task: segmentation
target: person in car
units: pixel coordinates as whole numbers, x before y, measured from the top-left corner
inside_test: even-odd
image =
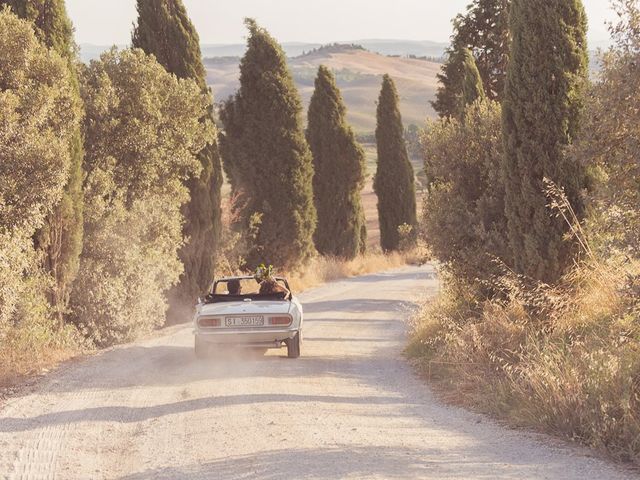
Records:
[[[227,282],[227,286],[228,294],[230,295],[241,295],[241,284],[239,280],[231,280]]]
[[[289,292],[286,288],[273,278],[271,277],[260,282],[259,295],[282,295],[283,298],[287,296]]]

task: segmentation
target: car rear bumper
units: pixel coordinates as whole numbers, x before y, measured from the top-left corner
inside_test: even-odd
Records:
[[[193,331],[199,340],[214,345],[231,345],[251,347],[274,348],[280,348],[285,340],[294,338],[298,331],[293,329],[263,330],[244,330],[240,331],[236,330],[230,331],[219,330],[215,331],[210,331],[198,329]]]

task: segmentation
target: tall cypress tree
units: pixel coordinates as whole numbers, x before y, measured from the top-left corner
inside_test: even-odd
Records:
[[[199,178],[191,178],[186,182],[190,192],[190,200],[184,211],[185,220],[184,234],[188,241],[179,254],[184,265],[185,271],[179,284],[171,295],[173,303],[190,304],[197,295],[208,287],[214,276],[215,264],[215,254],[219,245],[221,230],[221,198],[222,170],[217,139],[204,148],[199,156],[202,166],[202,172]],[[132,41],[134,47],[143,49],[146,53],[154,55],[158,61],[166,70],[180,78],[188,78],[196,81],[207,95],[211,95],[206,83],[206,72],[202,61],[198,34],[188,16],[182,0],[137,0],[138,23],[134,30]],[[208,116],[202,121],[213,121],[213,99],[211,99],[211,107]],[[179,313],[172,309],[169,313],[170,319]]]
[[[381,92],[378,100],[376,136],[378,157],[377,164],[377,170],[374,181],[374,189],[378,199],[378,208],[381,237],[381,245],[384,251],[393,251],[398,249],[401,240],[398,228],[404,224],[414,227],[417,223],[415,181],[413,168],[409,160],[405,142],[403,126],[398,104],[399,98],[394,82],[389,75],[384,75]]]
[[[470,50],[465,48],[463,51],[463,70],[464,74],[463,78],[462,95],[462,107],[463,111],[468,106],[479,100],[485,99],[485,91],[483,86],[483,82],[476,64],[476,62]]]
[[[66,312],[72,284],[77,276],[83,238],[83,195],[82,191],[84,150],[81,131],[79,127],[70,140],[69,146],[71,157],[67,183],[59,204],[54,206],[53,210],[46,220],[45,225],[36,235],[36,245],[44,252],[44,265],[55,281],[50,297],[51,303],[60,318]],[[66,60],[70,70],[77,100],[80,104],[79,86],[76,68],[77,50],[73,37],[73,28],[66,11],[64,0],[0,0],[0,7],[8,4],[17,15],[32,22],[37,36],[42,43],[54,50]]]
[[[312,156],[305,138],[301,120],[302,104],[287,65],[285,54],[278,43],[252,20],[247,18],[246,23],[249,30],[248,47],[240,66],[240,91],[226,103],[221,116],[225,125],[223,147],[226,154],[224,160],[235,190],[244,195],[239,214],[239,223],[252,238],[251,247],[247,257],[248,266],[253,267],[262,262],[269,263],[282,268],[296,268],[313,253],[313,235],[316,225],[316,210],[313,204],[313,165]]]
[[[514,0],[511,12],[512,45],[503,110],[503,128],[505,155],[504,170],[509,238],[515,270],[537,280],[552,283],[558,280],[572,260],[573,246],[563,238],[569,227],[548,208],[543,181],[545,177],[562,187],[578,216],[582,216],[584,208],[579,195],[585,178],[578,164],[570,160],[564,151],[575,137],[579,127],[588,67],[586,32],[587,20],[581,0]]]
[[[314,238],[316,248],[322,254],[351,259],[364,250],[366,246],[366,226],[361,200],[361,192],[364,180],[365,155],[346,119],[346,108],[332,72],[325,66],[320,65],[309,107],[307,137],[312,152],[315,172],[313,178],[314,200],[318,215],[318,225]]]
[[[511,0],[475,0],[469,6],[467,12],[463,15],[459,15],[454,22],[456,42],[471,50],[475,58],[478,70],[482,79],[487,97],[492,100],[500,101],[503,97],[509,57],[510,40],[509,29],[509,16]]]
[[[447,59],[438,75],[440,85],[436,94],[436,100],[430,103],[441,117],[456,117],[459,113],[458,109],[463,93],[465,49],[469,49],[474,56],[486,96],[491,99],[501,101],[503,94],[507,67],[509,59],[509,12],[511,0],[475,0],[469,5],[466,13],[458,15],[454,20],[454,32],[451,45],[447,50]]]
[[[462,101],[462,90],[464,79],[464,65],[463,48],[459,43],[455,43],[447,49],[447,58],[440,71],[437,75],[439,85],[436,94],[435,100],[430,102],[435,111],[443,118],[457,117],[459,114],[459,107]]]

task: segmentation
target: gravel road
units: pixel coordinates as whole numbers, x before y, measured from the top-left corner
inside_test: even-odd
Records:
[[[438,289],[432,267],[414,267],[342,281],[311,290],[301,296],[306,312],[304,356],[297,360],[286,359],[286,350],[269,352],[265,357],[230,356],[198,361],[193,357],[191,328],[173,328],[164,336],[121,347],[62,368],[38,382],[35,387],[11,399],[0,408],[0,479],[279,479],[612,479],[635,478],[633,473],[588,455],[587,451],[545,437],[506,429],[482,416],[440,404],[401,357],[407,312],[418,294]]]

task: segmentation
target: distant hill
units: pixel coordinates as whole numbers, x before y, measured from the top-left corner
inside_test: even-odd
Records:
[[[298,57],[289,59],[289,64],[303,100],[305,112],[312,94],[318,66],[323,64],[333,69],[347,105],[349,121],[359,133],[373,132],[375,128],[375,118],[376,104],[383,74],[389,73],[396,82],[401,99],[401,111],[405,125],[422,125],[427,117],[434,117],[435,113],[428,102],[434,98],[437,85],[436,75],[440,70],[440,64],[436,62],[404,57],[391,57],[365,50],[359,45],[330,45],[321,48],[317,47]],[[224,100],[238,90],[239,57],[205,58],[208,82],[212,88],[217,101]]]
[[[448,44],[436,42],[425,41],[370,39],[347,41],[336,42],[342,44],[358,44],[370,51],[386,55],[441,57]],[[246,48],[246,44],[202,44],[201,48],[204,57],[215,57],[242,56]],[[288,57],[297,57],[309,51],[320,47],[324,44],[304,42],[284,42],[283,47]],[[80,44],[81,59],[85,62],[98,58],[101,53],[111,47],[104,45]]]
[[[363,40],[345,41],[338,41],[333,44],[350,45],[358,45],[367,50],[384,55],[391,55],[425,57],[432,57],[437,58],[443,56],[448,44],[439,42],[385,39],[361,39]],[[201,46],[204,57],[209,57],[242,56],[246,48],[246,44],[215,45],[217,44],[204,44]],[[320,48],[327,44],[298,42],[285,42],[282,45],[288,57],[297,57],[315,49]]]

